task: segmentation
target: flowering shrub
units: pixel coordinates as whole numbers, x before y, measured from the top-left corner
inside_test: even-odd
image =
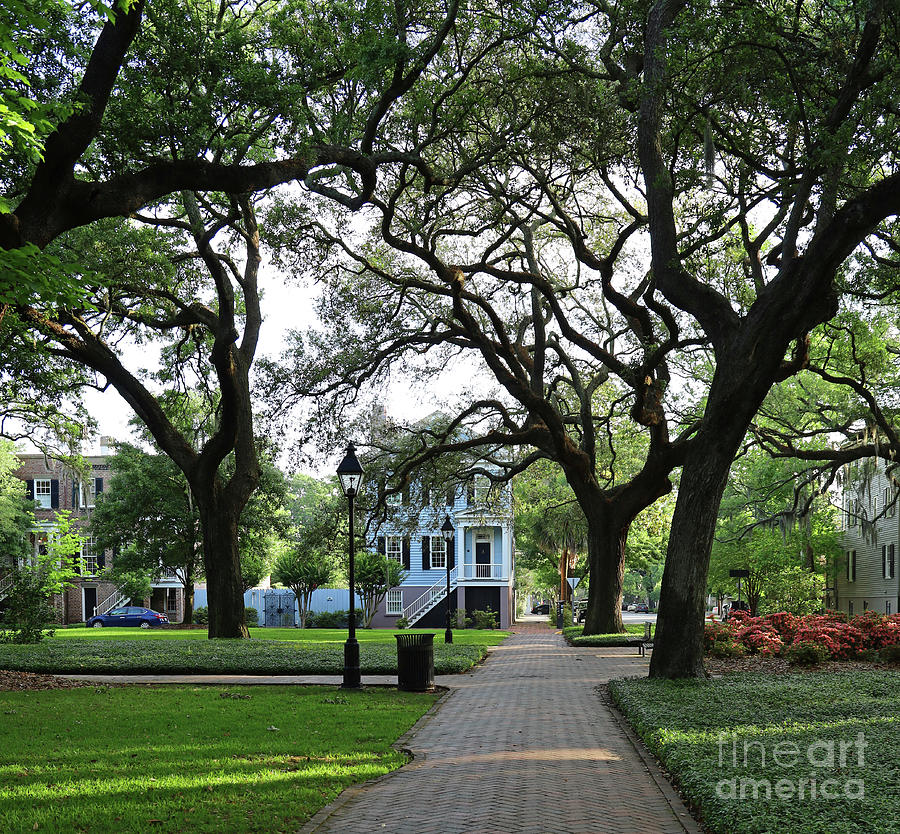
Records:
[[[745,649],[737,640],[737,623],[727,622],[707,621],[705,625],[704,640],[704,647],[706,652],[718,657],[731,657],[743,655]]]
[[[863,634],[866,648],[875,649],[881,649],[887,646],[900,643],[900,619],[899,615],[886,616],[872,611],[868,611],[853,618],[851,625],[856,628]]]
[[[785,645],[792,643],[801,619],[795,615],[787,612],[781,612],[767,615],[761,618],[769,627],[777,633]]]
[[[762,618],[746,618],[743,625],[737,633],[737,640],[752,653],[757,653],[767,656],[779,655],[784,647],[785,643],[776,631],[770,627]]]
[[[820,653],[825,657],[835,659],[857,658],[864,652],[872,652],[893,646],[900,646],[900,614],[887,616],[868,611],[849,622],[845,614],[836,612],[800,617],[784,612],[753,618],[748,612],[738,610],[724,623],[707,621],[703,643],[707,652],[720,656],[734,656],[745,651],[766,656],[787,655],[792,646],[818,646],[822,652],[814,652],[807,648],[796,654],[799,659],[791,661],[803,663],[805,658],[815,658]],[[735,646],[740,647],[740,652],[735,651]]]
[[[857,656],[866,646],[866,639],[862,632],[853,626],[826,616],[811,615],[804,618],[801,626],[796,633],[794,642],[799,643],[803,642],[814,643],[823,647],[832,659],[849,659]]]

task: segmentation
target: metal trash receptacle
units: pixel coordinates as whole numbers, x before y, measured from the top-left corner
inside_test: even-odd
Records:
[[[433,644],[434,634],[401,634],[395,635],[397,641],[398,663],[398,689],[405,691],[426,691],[434,688],[434,651]]]

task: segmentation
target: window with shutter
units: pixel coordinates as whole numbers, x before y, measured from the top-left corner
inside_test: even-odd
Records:
[[[410,542],[409,536],[403,537],[402,544],[403,551],[402,552],[402,562],[405,569],[410,571],[411,565]]]
[[[430,537],[425,535],[422,539],[422,569],[427,570],[431,568],[430,553]]]
[[[33,499],[38,503],[40,507],[49,509],[52,505],[52,487],[50,479],[35,479],[33,483],[34,489]]]
[[[441,535],[435,535],[430,537],[431,568],[435,568],[446,569],[446,543]]]
[[[402,555],[402,538],[397,535],[386,536],[386,545],[385,554],[387,558],[402,563],[403,560]]]

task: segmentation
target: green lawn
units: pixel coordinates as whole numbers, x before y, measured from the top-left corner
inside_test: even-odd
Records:
[[[612,694],[633,725],[676,780],[711,832],[718,834],[761,834],[772,832],[803,834],[900,831],[900,796],[896,789],[900,776],[896,753],[900,743],[900,672],[863,669],[855,672],[782,674],[737,674],[707,681],[668,682],[643,678],[612,682]]]
[[[56,629],[53,639],[71,640],[76,639],[102,640],[107,639],[192,640],[208,640],[206,629],[136,628],[96,628],[73,627]],[[315,629],[250,627],[251,638],[266,640],[283,640],[307,643],[319,643],[344,642],[347,638],[347,629]],[[396,644],[394,634],[426,633],[435,634],[435,644],[443,642],[444,629],[411,629],[407,630],[385,629],[356,629],[356,638],[361,643],[384,643],[392,646]],[[463,629],[453,631],[454,643],[465,645],[497,645],[509,636],[509,632],[493,630]]]
[[[404,763],[406,756],[390,747],[439,697],[379,689],[347,693],[334,687],[205,687],[125,688],[92,687],[83,689],[0,693],[0,830],[6,832],[113,832],[118,831],[293,832],[348,785],[392,771]]]
[[[0,644],[0,669],[55,673],[136,674],[220,673],[225,674],[340,674],[343,667],[343,646],[347,636],[346,630],[254,629],[252,633],[260,636],[250,640],[208,640],[205,631],[120,629],[64,629],[36,645]],[[505,632],[468,630],[454,633],[454,643],[446,646],[441,635],[434,642],[435,674],[452,674],[466,671],[485,657],[488,645],[496,644],[509,635]],[[397,674],[396,632],[387,630],[361,630],[356,632],[360,643],[361,674]]]

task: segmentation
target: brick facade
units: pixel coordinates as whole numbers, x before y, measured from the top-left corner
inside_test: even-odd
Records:
[[[90,477],[85,477],[83,484],[79,475],[59,461],[49,459],[41,454],[20,454],[21,467],[14,473],[28,484],[28,496],[49,505],[34,510],[36,527],[30,536],[33,549],[40,547],[42,539],[52,531],[57,512],[62,510],[69,511],[74,524],[86,537],[95,496],[107,488],[111,472],[106,455],[85,456],[84,460],[90,471]],[[108,550],[102,553],[90,553],[95,559],[85,563],[87,569],[74,585],[52,600],[59,624],[73,624],[83,622],[93,614],[90,603],[94,598],[99,606],[117,591],[115,585],[101,578],[103,568],[112,566],[113,553]],[[175,588],[177,601],[174,616],[170,614],[172,622],[180,622],[184,612],[183,588],[171,582],[153,582],[154,589]],[[150,599],[134,602],[149,607]]]

